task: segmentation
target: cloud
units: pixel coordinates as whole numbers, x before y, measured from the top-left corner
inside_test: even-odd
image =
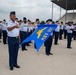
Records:
[[[40,18],[40,20],[45,20],[49,18],[52,18],[52,2],[51,4],[50,0],[0,0],[0,20],[5,19],[3,18],[9,19],[9,15],[10,11],[11,11],[15,10],[17,14],[17,17],[20,19],[24,18],[22,17],[27,17],[29,19],[33,21],[35,21],[36,18]],[[54,20],[58,20],[59,18],[59,13],[60,11],[58,6],[54,5]],[[62,8],[62,16],[65,12]]]

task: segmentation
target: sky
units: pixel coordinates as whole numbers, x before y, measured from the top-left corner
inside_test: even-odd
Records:
[[[36,18],[39,18],[41,20],[47,21],[45,20],[53,18],[52,17],[52,4],[50,0],[0,0],[0,20],[7,19],[9,19],[9,15],[10,11],[16,11],[17,18],[22,19],[24,18],[22,17],[27,17],[25,18],[32,20],[30,21],[35,21]],[[54,4],[54,15],[53,15],[54,17],[54,21],[58,20],[60,18],[60,14],[59,16],[60,12],[60,7]],[[64,15],[65,14],[65,10],[63,9],[61,9],[62,10],[61,15]]]

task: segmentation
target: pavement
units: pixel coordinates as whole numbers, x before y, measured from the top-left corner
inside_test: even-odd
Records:
[[[53,44],[52,49],[52,53],[55,55],[51,56],[46,56],[45,53],[45,48],[46,47],[42,46],[39,52],[36,52],[36,50],[34,48],[33,42],[30,47],[27,47],[28,51],[21,51],[21,49],[19,49],[18,64],[19,64],[21,68],[20,69],[14,68],[14,70],[12,71],[9,70],[9,64],[8,64],[9,62],[8,57],[9,59],[8,52],[8,45],[3,45],[3,43],[0,43],[0,75],[76,75],[76,41],[73,40],[72,43],[72,49],[68,49],[66,48],[67,44],[67,40],[63,39],[65,40],[59,40],[59,45],[57,45],[57,46]]]

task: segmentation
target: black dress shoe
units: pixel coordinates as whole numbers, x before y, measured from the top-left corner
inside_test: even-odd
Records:
[[[25,50],[27,50],[26,47]]]
[[[59,45],[58,42],[57,44],[53,44],[55,45]]]
[[[62,40],[64,39],[60,39],[58,40]]]
[[[30,46],[32,45],[28,45],[26,46]]]
[[[71,49],[73,47],[68,47],[66,48]]]
[[[32,43],[31,41],[30,43]]]
[[[14,65],[14,67],[19,68],[21,67],[18,65]]]
[[[49,53],[49,55],[53,55],[53,53]]]
[[[49,54],[47,54],[45,55],[49,56]]]
[[[6,44],[8,43],[4,43],[4,45]]]
[[[23,51],[27,51],[26,47],[25,49],[21,50]]]
[[[10,70],[13,70],[13,67],[10,67]]]

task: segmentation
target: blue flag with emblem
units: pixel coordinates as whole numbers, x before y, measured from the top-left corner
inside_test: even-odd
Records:
[[[34,40],[36,47],[37,52],[38,52],[40,48],[43,44],[50,36],[56,28],[58,26],[55,24],[42,24],[38,25],[38,28],[27,38],[22,42],[20,46],[24,43],[28,42],[32,40]]]

